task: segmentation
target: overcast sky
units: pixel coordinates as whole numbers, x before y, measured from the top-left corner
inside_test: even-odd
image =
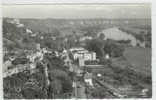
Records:
[[[125,5],[127,4],[121,5],[110,4],[108,5],[3,5],[3,17],[20,18],[151,18],[151,5],[149,4],[137,4]]]

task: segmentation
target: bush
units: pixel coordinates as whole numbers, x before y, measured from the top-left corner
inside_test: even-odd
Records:
[[[111,66],[112,63],[111,60],[103,58],[101,58],[99,63],[105,65]]]

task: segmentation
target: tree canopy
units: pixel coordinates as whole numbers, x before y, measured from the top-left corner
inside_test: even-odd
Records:
[[[96,53],[98,57],[102,57],[104,52],[103,51],[104,41],[102,41],[99,39],[94,39],[86,41],[86,47],[85,47],[87,50],[96,52]]]
[[[113,41],[111,40],[107,40],[107,42],[106,42],[103,50],[105,50],[103,51],[113,57],[118,57],[123,55],[124,49],[121,45],[119,45]]]

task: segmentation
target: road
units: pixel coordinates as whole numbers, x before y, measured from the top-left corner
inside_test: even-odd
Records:
[[[74,90],[75,94],[74,92],[75,96],[75,98],[82,99],[86,99],[87,95],[86,97],[85,89],[84,82],[81,82],[79,81],[77,76],[75,76],[76,78],[76,86]],[[75,72],[76,72],[78,76],[80,74],[78,73],[77,73],[80,69],[80,67],[78,65],[72,64],[73,70]]]
[[[86,97],[85,90],[85,86],[81,83],[78,81],[77,84],[78,88],[77,86],[77,98],[81,99],[85,99]]]

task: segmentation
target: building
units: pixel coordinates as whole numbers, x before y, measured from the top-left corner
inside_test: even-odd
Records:
[[[74,60],[84,59],[84,61],[90,60],[91,61],[96,60],[96,53],[94,52],[90,52],[87,50],[83,48],[75,48],[71,50]]]
[[[16,27],[24,27],[24,24],[17,24]]]
[[[91,61],[96,60],[96,53],[94,52],[85,52],[81,53],[77,52],[78,53],[74,53],[73,56],[74,60],[80,59],[84,59],[85,61],[90,60]]]
[[[3,78],[10,76],[14,74],[16,74],[20,72],[22,72],[26,70],[30,70],[30,66],[28,64],[22,65],[20,64],[15,67],[7,70],[8,71],[3,72]]]
[[[110,55],[108,54],[106,54],[105,57],[105,59],[110,59]]]
[[[80,67],[85,66],[85,62],[84,59],[79,59],[79,65]]]
[[[35,73],[36,65],[36,63],[31,63],[30,66],[30,71],[31,73]]]
[[[36,44],[36,49],[39,50],[41,49],[41,47],[39,43]]]
[[[16,59],[14,58],[16,57],[12,56],[10,57],[9,58],[9,59],[3,62],[3,72],[5,72],[12,67],[12,61]]]
[[[76,51],[85,50],[84,48],[80,47],[76,47],[74,48],[70,48],[71,53],[72,52]]]
[[[70,56],[66,56],[64,60],[65,64],[65,66],[69,66],[70,68],[72,61],[69,57]]]
[[[92,75],[92,73],[87,72],[84,77],[84,79],[85,83],[89,85],[89,86],[93,86]]]
[[[83,36],[85,37],[81,37],[79,40],[80,42],[84,42],[86,40],[90,40],[94,39],[90,36]]]
[[[21,24],[19,19],[11,19],[6,21],[9,23],[17,25],[15,26],[18,27],[24,27],[24,24]]]
[[[34,33],[29,29],[27,27],[26,32],[27,33],[33,34],[31,33]]]

